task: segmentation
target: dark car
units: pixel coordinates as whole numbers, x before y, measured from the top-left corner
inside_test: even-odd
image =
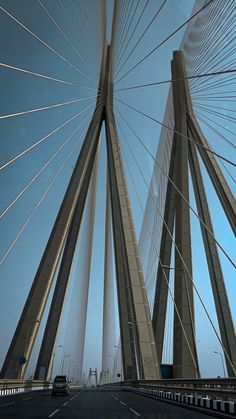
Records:
[[[68,379],[66,375],[57,375],[54,380],[52,390],[52,396],[59,394],[69,395],[70,391],[70,388]]]

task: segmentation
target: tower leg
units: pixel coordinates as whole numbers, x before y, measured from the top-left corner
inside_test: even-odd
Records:
[[[115,121],[112,110],[108,107],[106,110],[106,128],[109,174],[111,194],[113,229],[118,297],[121,335],[121,342],[123,359],[124,375],[125,380],[140,378],[151,379],[159,378],[159,371],[157,361],[154,337],[146,292],[140,259],[138,253],[137,240],[136,240],[128,194],[124,173]]]
[[[226,355],[225,359],[229,377],[235,376],[236,360],[236,339],[232,317],[229,304],[219,257],[217,246],[214,239],[207,231],[201,222],[201,229],[207,260],[212,289],[221,336],[222,342],[227,353],[234,367],[234,370]],[[199,216],[212,234],[214,235],[212,223],[205,190],[199,163],[195,144],[189,142],[189,159],[193,185],[197,206]]]
[[[91,177],[100,134],[101,124],[100,120],[96,132],[96,136],[93,147],[90,154],[89,154],[84,177],[78,200],[69,230],[65,246],[58,276],[51,304],[47,322],[40,351],[35,373],[35,379],[45,379],[47,378],[54,346],[63,307],[67,287],[68,283],[75,250],[86,200]]]
[[[115,337],[115,331],[114,324],[115,326],[114,297],[113,273],[112,256],[112,251],[113,245],[112,240],[111,217],[111,201],[110,192],[109,177],[107,172],[106,204],[106,214],[105,237],[105,247],[104,270],[104,287],[103,310],[103,333],[102,356],[102,383],[106,383],[109,378],[106,371],[111,370],[111,364],[112,354],[114,353]]]
[[[170,181],[168,180],[167,186],[164,216],[164,220],[163,224],[158,268],[154,302],[153,317],[153,328],[156,342],[157,356],[160,361],[162,360],[165,326],[168,291],[168,287],[170,271],[169,267],[171,260],[172,240],[169,234],[173,235],[175,212],[175,207],[176,191]],[[176,142],[177,141],[173,140],[170,162],[169,173],[169,178],[174,181],[175,164]]]
[[[98,164],[99,156],[99,151],[98,149],[96,156],[92,175],[84,211],[83,222],[76,247],[75,263],[73,269],[74,282],[72,292],[72,296],[68,315],[66,332],[64,342],[63,352],[71,355],[71,360],[74,360],[77,367],[79,382],[82,382],[82,374],[86,328],[86,323],[87,317],[90,275],[92,263],[93,239],[95,214],[96,208]]]
[[[174,333],[173,370],[174,378],[189,378],[198,377],[199,373],[195,337],[193,290],[193,285],[189,277],[192,276],[191,234],[190,225],[190,216],[189,207],[180,194],[176,192],[175,243],[176,241],[175,258],[175,301],[179,316],[175,312],[174,319]],[[177,188],[189,203],[188,153],[187,134],[186,105],[186,95],[183,77],[184,72],[181,57],[177,52],[174,52],[174,57],[172,61],[172,78],[173,98],[175,122],[176,157],[175,176]]]
[[[95,111],[77,161],[70,181],[46,247],[23,310],[7,354],[1,371],[0,378],[22,378],[29,359],[45,307],[54,276],[68,232],[78,199],[82,185],[86,166],[90,155],[100,131],[100,124],[102,111],[99,104]],[[24,355],[27,360],[25,365],[21,366],[18,360]]]
[[[210,145],[204,136],[192,111],[188,112],[188,123],[190,127],[193,137],[197,144],[200,144],[204,147],[198,147],[198,150],[204,163],[216,192],[223,208],[226,216],[234,234],[236,237],[236,201],[222,172],[216,160],[214,155],[205,149],[210,149]]]

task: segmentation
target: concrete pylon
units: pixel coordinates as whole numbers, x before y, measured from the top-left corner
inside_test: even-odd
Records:
[[[166,225],[163,226],[160,255],[160,261],[158,269],[153,319],[153,324],[159,359],[161,359],[164,339],[164,330],[168,291],[168,286],[163,278],[163,265],[168,267],[171,256],[171,248],[170,233],[172,234],[174,220],[175,222],[175,242],[178,249],[175,253],[175,301],[179,315],[175,311],[174,328],[174,351],[173,368],[174,378],[182,378],[199,377],[199,372],[195,340],[194,319],[193,286],[190,279],[192,273],[191,250],[191,242],[188,201],[189,203],[188,180],[188,165],[190,167],[195,197],[199,216],[205,225],[201,224],[201,229],[219,326],[223,350],[229,376],[236,376],[236,337],[216,243],[214,239],[214,233],[203,180],[201,173],[197,149],[208,172],[229,222],[234,232],[236,228],[236,204],[231,191],[223,175],[213,154],[209,152],[210,147],[199,126],[194,114],[187,80],[183,53],[175,50],[172,61],[173,97],[175,124],[175,130],[172,147],[164,217]],[[168,272],[165,276],[168,280]]]
[[[175,124],[175,132],[173,141],[176,141],[175,162],[175,182],[180,193],[176,193],[175,224],[175,285],[174,294],[177,312],[175,311],[174,317],[173,358],[173,373],[176,378],[187,378],[199,376],[199,371],[195,338],[193,289],[193,285],[189,277],[192,273],[191,235],[190,220],[190,210],[186,201],[189,202],[188,150],[186,110],[187,95],[182,74],[182,62],[178,59],[178,55],[174,52],[174,56],[171,64],[172,72],[172,80],[173,100]]]
[[[122,354],[124,377],[125,380],[140,379],[158,379],[160,376],[150,312],[138,248],[132,216],[122,159],[118,134],[113,109],[113,82],[112,78],[113,68],[112,69],[113,60],[109,61],[108,75],[107,96],[105,110],[105,121],[107,145],[109,180],[110,190],[114,248],[119,312]],[[112,58],[112,48],[109,53]]]
[[[46,304],[52,283],[66,240],[76,207],[84,192],[85,174],[92,170],[92,159],[94,158],[100,133],[102,108],[99,102],[90,125],[82,148],[58,214],[51,233],[30,291],[23,310],[3,365],[0,376],[2,378],[23,378],[26,367],[30,356],[40,323]],[[26,357],[26,363],[22,365],[19,362],[22,357]]]
[[[43,256],[6,358],[1,374],[1,378],[23,378],[27,363],[22,367],[18,361],[23,355],[29,359],[33,346],[40,320],[43,314],[53,277],[59,260],[61,259],[59,271],[36,368],[35,379],[46,379],[49,371],[69,277],[87,195],[100,135],[102,124],[105,120],[107,141],[109,182],[111,200],[114,249],[115,254],[121,337],[122,354],[124,369],[124,379],[129,380],[140,378],[149,379],[159,379],[159,366],[157,360],[155,344],[149,308],[130,206],[113,110],[111,70],[112,66],[109,46],[105,46],[100,75],[100,79],[96,107],[70,182]]]
[[[94,369],[94,370],[90,368],[89,371],[87,381],[87,386],[91,387],[92,385],[92,377],[95,377],[95,384],[97,387],[98,381],[97,368]]]
[[[111,202],[110,195],[109,178],[107,174],[106,197],[106,212],[105,235],[105,243],[104,266],[104,281],[103,304],[103,328],[102,351],[102,369],[101,374],[102,383],[104,384],[109,382],[109,368],[111,371],[112,359],[114,362],[113,355],[115,351],[116,335],[114,326],[115,322],[115,315],[114,304],[115,296],[114,292],[113,263],[113,247],[112,236],[111,213]]]
[[[195,197],[199,216],[202,220],[206,227],[201,222],[201,228],[204,246],[207,260],[213,295],[220,331],[222,347],[229,377],[236,376],[236,336],[222,270],[217,246],[214,237],[214,232],[206,194],[202,177],[198,158],[197,149],[207,170],[220,202],[234,234],[236,234],[236,202],[228,184],[214,156],[210,151],[210,146],[201,129],[197,121],[193,110],[190,93],[186,77],[184,58],[182,51],[177,51],[175,56],[179,63],[180,71],[178,76],[183,80],[186,100],[185,105],[185,112],[187,123],[187,136],[191,139],[188,142],[188,155]]]
[[[69,282],[71,269],[73,263],[74,255],[79,234],[84,210],[88,192],[89,186],[92,181],[92,172],[94,171],[93,177],[97,176],[96,163],[95,159],[98,143],[98,139],[97,139],[94,151],[95,155],[92,154],[88,164],[83,183],[79,197],[68,233],[57,279],[49,312],[47,321],[41,346],[37,363],[34,379],[44,380],[48,378],[48,374],[50,370],[51,356],[52,352],[53,352],[59,325],[63,310],[67,287]],[[90,254],[86,256],[91,263],[91,249]],[[93,215],[91,218],[91,228],[93,229]],[[83,282],[89,282],[89,279],[83,278]],[[85,310],[87,310],[87,300],[85,303]],[[88,291],[85,297],[88,298]],[[97,192],[93,190],[93,195]]]
[[[86,198],[85,187],[85,176],[89,169],[91,173],[100,134],[103,115],[104,102],[106,95],[106,86],[105,77],[106,69],[107,45],[104,44],[102,64],[101,63],[100,77],[96,105],[86,136],[74,169],[52,230],[45,249],[24,307],[9,348],[0,374],[0,378],[24,378],[24,374],[30,357],[47,301],[54,276],[61,258],[69,230],[79,199]],[[27,361],[23,365],[19,362],[23,359]]]
[[[162,232],[160,252],[160,257],[159,255],[160,262],[158,266],[156,286],[154,299],[153,314],[152,320],[155,337],[157,354],[158,358],[161,362],[163,350],[165,327],[166,314],[170,271],[169,267],[171,262],[172,242],[172,238],[174,229],[176,197],[176,191],[171,182],[169,181],[167,185],[165,209],[164,212],[164,219],[162,228]],[[168,177],[175,183],[175,165],[176,143],[177,142],[173,141]]]

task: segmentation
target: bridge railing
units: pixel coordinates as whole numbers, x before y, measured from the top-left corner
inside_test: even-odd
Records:
[[[153,382],[145,382],[144,380],[139,382],[139,386],[146,387],[144,386],[151,387],[155,386],[164,390],[178,390],[181,394],[185,394],[186,392],[194,394],[196,393],[213,398],[217,398],[221,397],[226,400],[236,400],[236,379],[232,378],[227,379],[219,378],[211,378],[209,379],[197,379],[179,380],[175,379],[169,380],[162,380],[157,383]]]
[[[173,391],[177,392],[181,394],[190,394],[195,395],[196,393],[204,397],[217,398],[221,398],[225,400],[231,400],[236,402],[236,378],[206,378],[204,379],[173,379],[151,380],[136,380],[124,381],[116,383],[110,384],[117,386],[130,386],[138,389],[142,388],[151,389],[156,389],[166,391]]]
[[[49,381],[37,380],[24,380],[4,379],[0,379],[0,396],[2,396],[21,393],[34,390],[41,390],[50,388],[51,385]]]
[[[183,405],[188,408],[195,410],[220,414],[222,418],[226,418],[235,417],[236,413],[236,378],[213,378],[209,379],[176,379],[150,380],[124,381],[106,385],[121,386],[125,389],[137,392],[141,395],[164,400],[169,403],[173,403],[179,405]]]

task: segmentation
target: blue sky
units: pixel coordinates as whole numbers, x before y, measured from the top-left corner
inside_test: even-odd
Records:
[[[0,102],[0,115],[7,115],[71,101],[78,102],[42,111],[0,119],[1,145],[1,166],[43,138],[58,127],[58,130],[31,150],[2,170],[0,181],[2,194],[1,209],[2,213],[61,146],[62,149],[1,219],[1,237],[0,248],[1,260],[7,255],[0,267],[1,288],[0,299],[1,318],[7,319],[0,332],[0,358],[2,362],[36,271],[80,149],[94,107],[101,53],[98,1],[76,2],[42,1],[53,21],[39,2],[32,0],[0,0],[0,6],[22,23],[48,46],[27,31],[0,8],[0,24],[1,38],[5,40],[0,46],[1,63],[49,76],[57,80],[51,80],[0,66],[1,97]],[[101,361],[102,297],[104,247],[100,245],[104,237],[106,154],[103,134],[100,153],[97,207],[88,311],[84,371],[93,366],[100,368]],[[168,0],[157,18],[122,69],[116,81],[141,59],[147,51],[151,50],[190,16],[194,0]],[[143,216],[129,173],[131,172],[144,207],[147,195],[147,189],[125,143],[123,132],[131,147],[146,179],[150,181],[153,169],[153,161],[131,134],[115,109],[123,154],[128,159],[124,162],[137,235],[139,237]],[[115,89],[161,80],[169,80],[171,76],[170,65],[173,50],[179,48],[185,29],[183,28],[146,61],[115,85]],[[169,83],[153,88],[116,92],[114,96],[162,121],[164,113]],[[205,174],[210,207],[214,216],[213,221],[217,237],[231,257],[235,259],[235,242],[207,175]],[[114,101],[115,105],[129,120],[153,155],[155,155],[160,135],[160,127]],[[213,310],[212,298],[209,289],[209,279],[200,239],[199,225],[193,215],[192,226],[195,236],[193,241],[194,275],[203,296],[208,282],[206,304]],[[208,369],[207,362],[215,360],[214,350],[220,350],[210,330],[205,334],[205,319],[197,302],[197,335],[200,342],[199,349],[206,374],[222,375],[220,369]],[[158,0],[150,0],[139,26],[127,48],[127,56],[162,3]],[[235,319],[236,309],[233,297],[236,291],[234,278],[235,272],[225,258],[221,256],[231,307]],[[211,130],[201,124],[213,147],[228,158],[233,158],[231,148],[213,135]],[[66,164],[54,181],[49,191],[10,251],[8,250],[46,190],[68,157]],[[67,296],[66,308],[57,345],[63,344],[72,287],[72,281]],[[132,22],[126,26],[126,42],[145,4],[141,1]],[[113,1],[108,1],[108,21],[111,28],[111,12]],[[224,170],[232,190],[236,190],[234,182]],[[222,106],[234,108],[235,104],[226,99]],[[208,361],[204,363],[206,347],[211,354]],[[227,121],[227,128],[233,130],[233,122]],[[196,97],[194,103],[204,104],[203,100]],[[228,167],[235,179],[235,168]],[[60,364],[59,348],[56,360]],[[46,316],[41,324],[41,335]],[[11,314],[9,317],[9,304],[11,304]],[[215,117],[215,122],[223,122]],[[57,27],[63,28],[63,33]]]

